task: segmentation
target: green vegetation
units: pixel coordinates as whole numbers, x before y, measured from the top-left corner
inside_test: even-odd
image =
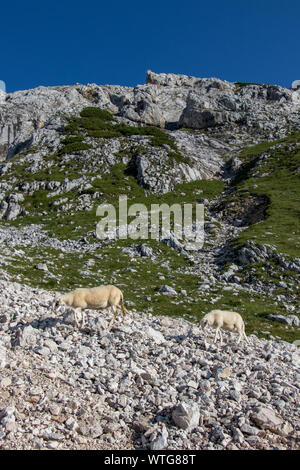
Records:
[[[97,222],[99,221],[96,216],[96,207],[101,203],[107,202],[118,206],[119,196],[124,195],[128,195],[128,202],[131,204],[140,203],[145,205],[150,212],[151,204],[161,204],[165,203],[170,205],[174,204],[195,203],[198,198],[212,199],[222,193],[224,186],[222,182],[218,180],[209,180],[197,181],[176,185],[174,190],[162,195],[146,194],[145,190],[139,185],[135,176],[130,167],[122,163],[118,163],[112,167],[107,173],[100,178],[95,179],[92,183],[92,188],[81,192],[83,194],[100,192],[100,199],[95,199],[95,205],[92,211],[88,211],[84,210],[65,213],[61,217],[57,212],[59,206],[55,205],[56,201],[62,198],[60,194],[51,198],[47,197],[48,191],[44,190],[37,191],[31,196],[26,196],[24,205],[29,214],[26,216],[7,223],[11,225],[22,226],[32,223],[40,224],[40,216],[36,213],[47,212],[43,219],[43,223],[44,229],[49,231],[55,236],[61,239],[79,239],[87,234],[87,232],[94,234]],[[78,190],[75,189],[63,195],[67,202],[76,204],[78,199]]]
[[[254,240],[258,243],[267,243],[272,245],[280,252],[295,257],[300,256],[300,175],[299,171],[300,165],[300,145],[290,149],[289,143],[300,143],[300,131],[284,139],[271,143],[264,143],[254,147],[246,149],[242,152],[241,156],[246,162],[234,182],[237,194],[242,194],[266,195],[270,201],[266,211],[266,218],[262,222],[252,225],[235,239],[232,245],[236,248],[243,245],[246,240]],[[258,155],[266,151],[269,146],[269,150],[265,158],[261,160]],[[270,146],[275,148],[270,150]]]
[[[252,85],[262,86],[262,84],[253,82],[234,82],[236,89],[238,90],[244,87]]]
[[[87,107],[82,110],[80,114],[82,118],[95,118],[104,121],[111,121],[113,120],[113,116],[106,110],[98,108],[92,107]]]
[[[64,130],[67,135],[80,135],[83,131],[88,136],[94,138],[103,138],[107,139],[121,137],[130,137],[136,135],[150,137],[149,144],[155,147],[167,147],[169,157],[179,163],[188,163],[188,161],[179,151],[173,140],[167,132],[153,126],[130,126],[114,121],[113,117],[108,111],[99,109],[100,108],[87,107],[80,112],[80,117],[69,118],[69,123]]]
[[[206,127],[205,129],[201,129],[185,128],[180,128],[180,130],[185,132],[196,133],[205,134],[207,131]]]
[[[81,135],[77,135],[73,136],[68,136],[60,142],[64,145],[63,146],[58,152],[58,156],[60,157],[66,154],[70,154],[75,153],[82,150],[88,150],[93,147],[92,146],[84,142],[83,143],[84,137]]]
[[[279,139],[272,141],[265,141],[255,145],[249,146],[244,148],[239,155],[239,157],[244,163],[248,163],[255,157],[257,157],[271,148],[279,144],[296,144],[300,142],[300,131],[296,131],[284,138]]]
[[[124,292],[125,301],[131,301],[134,305],[129,310],[135,309],[140,312],[151,312],[155,314],[182,317],[195,322],[199,321],[202,316],[213,308],[234,309],[242,313],[245,320],[247,334],[255,333],[260,337],[268,337],[264,330],[268,331],[274,336],[279,336],[288,341],[293,341],[297,335],[297,330],[293,331],[280,324],[272,322],[265,317],[271,313],[286,314],[284,307],[276,304],[274,300],[262,295],[240,291],[238,295],[229,290],[224,291],[224,286],[220,283],[211,286],[210,291],[204,290],[199,285],[199,277],[188,273],[189,261],[175,251],[160,243],[153,240],[147,240],[147,246],[151,247],[155,256],[153,260],[137,256],[134,262],[128,253],[123,250],[132,245],[132,240],[119,240],[114,243],[103,244],[102,248],[91,253],[63,253],[48,247],[17,247],[16,253],[5,268],[14,279],[32,286],[63,292],[79,287],[111,283],[119,285]],[[171,286],[178,292],[177,297],[165,296],[159,292],[159,288],[165,284]],[[35,269],[35,265],[41,262],[47,262],[49,271],[45,272]],[[93,265],[87,264],[90,259],[95,260]],[[1,246],[0,254],[5,247]],[[183,294],[182,289],[186,291],[187,295]],[[134,271],[128,270],[129,265]]]

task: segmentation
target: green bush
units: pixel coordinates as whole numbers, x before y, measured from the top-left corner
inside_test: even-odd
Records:
[[[90,130],[88,131],[88,135],[89,137],[98,138],[105,138],[107,139],[121,137],[122,135],[117,130],[113,129],[102,129],[104,130],[98,129],[100,130]]]
[[[78,130],[78,126],[76,122],[74,121],[70,121],[69,124],[66,125],[64,129],[64,133],[67,134],[73,134],[77,132]]]
[[[81,118],[78,123],[80,128],[82,128],[88,130],[94,130],[103,129],[101,130],[113,128],[112,124],[110,122],[102,120],[96,117],[92,117],[94,118]]]
[[[84,150],[88,150],[93,147],[90,145],[83,142],[77,141],[65,145],[59,152],[60,157],[61,156],[67,154],[71,154],[78,151]]]
[[[75,143],[82,142],[84,138],[82,135],[78,135],[74,136],[69,136],[62,140],[61,143],[66,146],[67,145]]]
[[[106,110],[94,107],[86,107],[81,111],[80,116],[83,118],[96,118],[105,121],[109,121],[113,120],[113,117],[111,113],[110,113]]]

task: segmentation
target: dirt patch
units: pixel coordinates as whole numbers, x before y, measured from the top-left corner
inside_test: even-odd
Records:
[[[240,197],[228,203],[224,201],[221,204],[218,209],[223,212],[223,215],[226,221],[234,225],[244,226],[248,226],[263,221],[266,217],[266,211],[268,207],[270,202],[268,197],[264,195],[249,195],[247,196]]]

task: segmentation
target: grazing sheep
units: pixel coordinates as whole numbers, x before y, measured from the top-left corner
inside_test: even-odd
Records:
[[[245,333],[245,327],[244,322],[240,314],[231,311],[213,310],[204,316],[200,322],[203,327],[207,326],[207,325],[216,327],[216,332],[214,342],[216,342],[218,334],[220,335],[221,343],[222,345],[222,339],[221,328],[231,331],[236,331],[240,334],[237,343],[238,344],[243,337],[249,344],[249,341]]]
[[[76,326],[80,328],[76,312],[77,308],[82,314],[82,321],[81,328],[83,328],[85,323],[84,310],[87,309],[103,309],[111,307],[113,313],[113,317],[109,325],[108,330],[110,330],[117,316],[117,308],[121,310],[123,314],[123,322],[124,324],[126,314],[129,314],[124,305],[123,294],[120,289],[112,285],[105,286],[101,286],[92,288],[85,288],[77,289],[56,299],[54,303],[55,313],[58,313],[58,308],[64,304],[73,308],[74,310],[74,317]]]

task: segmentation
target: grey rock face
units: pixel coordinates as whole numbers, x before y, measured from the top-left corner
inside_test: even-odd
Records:
[[[3,104],[4,103],[6,98],[6,95],[5,90],[4,92],[1,88],[0,91],[0,104]]]
[[[273,247],[269,246],[270,245],[256,244],[252,240],[248,240],[242,248],[238,251],[237,256],[238,262],[243,265],[255,262],[262,262],[271,261],[276,263],[283,267],[284,269],[294,271],[297,273],[300,273],[300,259],[295,257],[292,261],[284,259],[284,255],[277,254]]]
[[[251,418],[253,422],[254,422],[262,429],[266,429],[270,430],[274,432],[278,432],[282,426],[284,424],[282,419],[277,416],[275,412],[271,409],[267,408],[260,408],[259,410],[252,414]]]
[[[278,322],[293,326],[300,326],[300,319],[295,315],[268,315],[268,318],[272,320],[278,321]]]
[[[7,212],[8,204],[6,201],[2,200],[0,204],[0,219],[3,218],[4,214]]]
[[[34,140],[34,134],[43,128],[53,115],[53,109],[57,113],[61,111],[67,112],[78,109],[88,102],[77,92],[75,87],[61,87],[56,88],[39,87],[33,90],[15,92],[14,94],[6,94],[6,100],[0,110],[0,141],[3,150],[7,150],[9,157],[20,151],[27,150]]]
[[[148,247],[146,244],[142,244],[137,247],[137,251],[141,256],[146,257],[152,258],[151,257],[153,256],[153,252],[152,248]]]
[[[160,293],[161,291],[164,295],[177,296],[177,293],[175,289],[167,285],[164,285],[160,287]]]
[[[68,115],[78,113],[83,107],[93,105],[110,110],[132,121],[160,127],[175,127],[182,126],[199,129],[238,122],[250,127],[256,126],[261,116],[268,114],[275,122],[275,128],[283,126],[289,116],[287,116],[285,106],[287,102],[296,112],[300,99],[299,94],[278,86],[264,85],[250,85],[239,88],[234,84],[214,78],[201,78],[170,74],[158,74],[148,71],[145,85],[139,85],[134,88],[114,86],[82,85],[59,87],[39,87],[35,89],[7,94],[4,102],[2,97],[0,105],[0,149],[2,157],[11,156],[38,144],[53,146],[57,139],[55,132],[63,127],[63,120],[59,117],[62,112]],[[280,103],[283,107],[265,107],[266,102]],[[293,109],[290,109],[290,118],[294,121]]]
[[[193,429],[199,425],[200,414],[199,409],[196,405],[191,405],[186,403],[182,403],[177,406],[173,409],[172,416],[173,420],[177,426],[183,429]]]
[[[291,86],[292,90],[298,91],[300,88],[300,80],[297,80],[293,81],[293,82]]]
[[[181,116],[179,123],[180,126],[185,127],[196,129],[204,129],[210,127],[214,127],[219,125],[223,125],[231,120],[231,115],[225,111],[219,110],[210,109],[210,103],[204,100],[202,96],[200,96],[196,93],[190,93],[188,97],[187,104],[186,108]],[[236,117],[238,121],[238,114]]]
[[[5,216],[4,215],[5,220],[11,221],[9,220],[15,220],[21,212],[22,210],[19,204],[17,203],[9,203],[8,206]]]

